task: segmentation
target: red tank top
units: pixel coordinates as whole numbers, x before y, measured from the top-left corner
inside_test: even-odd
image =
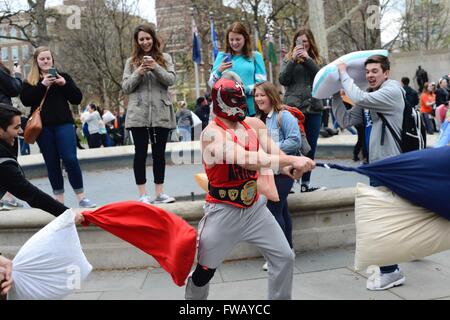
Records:
[[[251,202],[251,205],[258,200],[259,195],[256,191],[256,181],[258,177],[258,171],[254,171],[246,169],[236,164],[217,164],[210,168],[208,168],[204,163],[204,167],[211,187],[218,188],[222,187],[227,189],[244,185],[250,181],[254,181],[256,195]],[[259,147],[259,142],[256,133],[252,130],[250,126],[243,121],[240,122],[246,130],[248,136],[247,144],[242,144],[238,139],[234,132],[227,127],[217,116],[214,120],[218,126],[225,130],[232,135],[233,141],[243,147],[248,151],[258,151]],[[244,208],[249,207],[232,201],[222,200],[215,198],[208,193],[206,196],[206,201],[214,203],[226,203],[235,206]]]

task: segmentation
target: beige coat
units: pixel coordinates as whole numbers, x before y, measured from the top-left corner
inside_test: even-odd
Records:
[[[167,88],[175,84],[175,72],[171,57],[169,54],[164,53],[163,55],[167,65],[167,70],[161,66],[157,65],[155,69],[141,76],[135,67],[131,63],[131,57],[126,62],[123,76],[122,87],[123,92],[128,95],[128,105],[125,124],[125,128],[142,127],[160,127],[172,129],[176,127],[175,115],[169,93]]]

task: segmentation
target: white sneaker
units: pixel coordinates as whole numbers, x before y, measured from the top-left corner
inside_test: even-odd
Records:
[[[139,202],[141,202],[147,204],[151,204],[151,199],[149,195],[144,195],[140,197]]]
[[[372,279],[369,278],[366,283],[366,288],[373,291],[384,290],[397,286],[399,286],[405,283],[405,277],[398,267],[394,272],[386,273],[379,273]]]
[[[268,262],[266,261],[262,267],[262,270],[267,271],[268,271]]]
[[[202,287],[198,287],[193,283],[192,278],[192,271],[191,274],[188,278],[186,282],[185,295],[185,300],[207,300],[207,298],[209,294],[209,283]]]
[[[171,203],[176,201],[175,198],[172,197],[166,194],[162,193],[159,196],[154,199],[151,203],[155,204],[166,203]]]

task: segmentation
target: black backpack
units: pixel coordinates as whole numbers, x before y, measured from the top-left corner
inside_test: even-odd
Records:
[[[400,146],[402,153],[426,148],[426,129],[423,123],[419,112],[405,101],[405,96],[404,99],[404,104],[403,119],[401,133],[401,137],[399,137],[395,131],[386,119],[383,114],[379,113],[377,115],[382,119],[383,123],[390,131],[394,138]]]

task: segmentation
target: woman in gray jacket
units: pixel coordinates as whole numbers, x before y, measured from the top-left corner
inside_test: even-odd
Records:
[[[151,203],[164,203],[175,202],[174,198],[163,193],[163,187],[165,172],[165,150],[169,131],[176,127],[175,116],[168,90],[175,82],[175,72],[171,57],[160,50],[160,42],[154,30],[150,25],[142,24],[135,29],[134,36],[132,55],[126,62],[123,77],[122,89],[124,93],[128,95],[128,104],[125,128],[131,131],[135,146],[134,169],[134,174],[140,197],[140,202]],[[155,190],[155,198],[151,201],[146,189],[146,162],[149,139],[151,141]]]
[[[319,51],[312,33],[309,29],[302,28],[295,33],[293,39],[291,48],[283,62],[280,72],[279,81],[286,89],[283,102],[285,104],[296,107],[304,113],[305,117],[305,129],[307,140],[311,147],[310,151],[306,156],[314,160],[317,143],[320,132],[323,105],[321,100],[312,98],[312,86],[315,76],[323,64],[323,60],[320,56]],[[309,185],[310,181],[311,172],[307,172],[302,177],[301,192],[308,192],[327,189],[324,187],[313,187]]]

